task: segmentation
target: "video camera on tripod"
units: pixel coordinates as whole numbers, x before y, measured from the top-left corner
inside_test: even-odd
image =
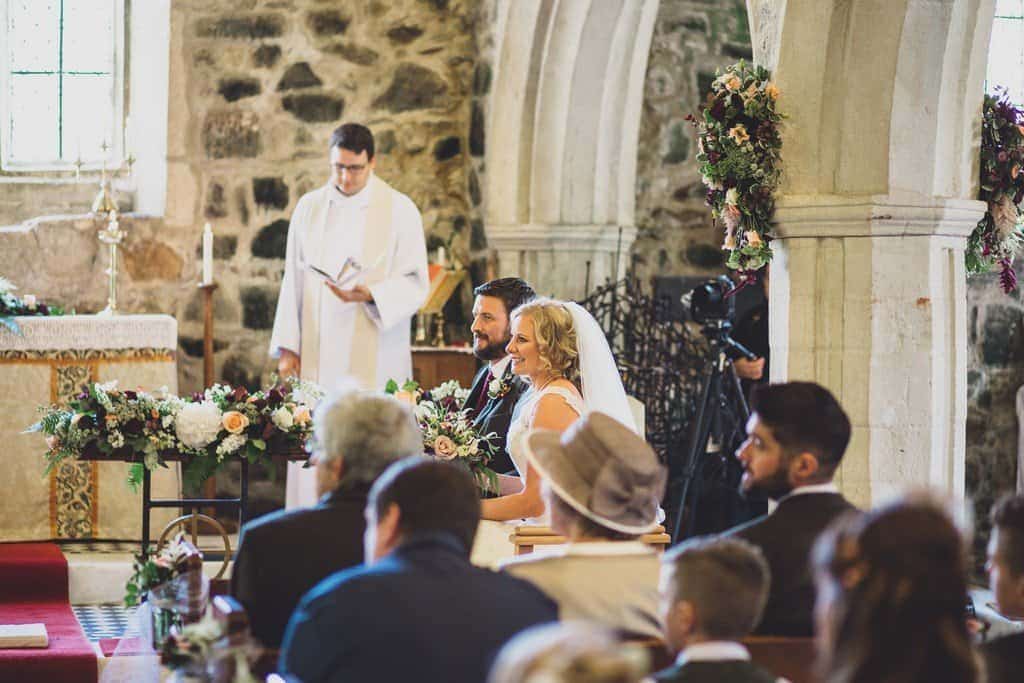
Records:
[[[721,451],[729,449],[737,430],[742,428],[750,414],[743,391],[732,365],[732,359],[742,356],[752,361],[758,356],[731,337],[735,316],[735,286],[728,276],[723,275],[700,284],[680,299],[692,321],[700,325],[709,346],[710,358],[706,369],[700,397],[690,432],[689,451],[677,486],[669,486],[676,491],[681,489],[673,531],[673,540],[677,542],[694,534],[696,529],[696,512],[701,501],[705,464],[709,457],[717,458],[723,472],[727,470],[726,461],[733,453]]]
[[[722,275],[717,278],[701,283],[690,292],[681,297],[681,302],[689,311],[691,319],[702,326],[702,332],[712,346],[712,352],[727,348],[752,361],[757,355],[732,338],[730,334],[735,322],[735,286],[728,276]]]

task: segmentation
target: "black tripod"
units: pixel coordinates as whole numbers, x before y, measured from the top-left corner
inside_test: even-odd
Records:
[[[682,490],[678,502],[672,538],[675,543],[693,534],[696,517],[695,512],[701,497],[701,487],[707,458],[730,446],[725,441],[726,437],[723,416],[730,411],[730,396],[726,389],[728,384],[734,398],[731,403],[738,408],[733,427],[744,425],[749,415],[749,410],[740,384],[727,351],[731,349],[750,360],[757,358],[754,353],[730,337],[732,323],[726,319],[713,319],[705,322],[704,333],[709,342],[712,359],[705,378],[691,433],[690,449],[682,476]]]

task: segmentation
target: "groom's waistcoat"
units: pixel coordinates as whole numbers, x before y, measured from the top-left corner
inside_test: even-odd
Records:
[[[482,395],[488,391],[487,380],[489,367],[486,365],[478,371],[464,407],[472,412],[475,427],[482,436],[494,431],[498,436],[491,440],[492,458],[488,466],[499,474],[515,473],[515,467],[506,449],[506,440],[515,405],[528,388],[526,382],[512,373],[511,363],[506,368],[502,378],[511,387],[505,395],[495,399],[487,398],[481,410],[477,410]]]

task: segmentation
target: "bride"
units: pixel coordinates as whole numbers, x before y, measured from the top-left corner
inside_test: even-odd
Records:
[[[499,475],[500,497],[482,500],[482,519],[502,521],[531,518],[542,524],[546,523],[545,507],[541,495],[541,477],[529,462],[525,436],[533,429],[545,429],[563,432],[583,414],[597,411],[606,413],[635,430],[636,426],[611,352],[602,330],[590,314],[577,304],[547,299],[537,299],[513,310],[511,340],[507,346],[514,373],[527,379],[531,387],[516,408],[507,436],[508,450],[519,476]]]

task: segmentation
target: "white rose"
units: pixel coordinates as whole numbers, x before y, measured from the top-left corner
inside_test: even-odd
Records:
[[[737,188],[734,187],[729,189],[726,193],[725,200],[726,204],[736,206],[739,202],[739,194]]]
[[[31,310],[35,310],[37,303],[37,298],[33,295],[26,295],[23,297],[24,305]]]
[[[501,391],[502,383],[500,379],[496,378],[492,379],[488,386],[488,392],[491,394],[497,394]]]
[[[286,431],[293,426],[294,420],[292,412],[286,407],[282,406],[275,410],[271,415],[272,422],[282,431]]]

